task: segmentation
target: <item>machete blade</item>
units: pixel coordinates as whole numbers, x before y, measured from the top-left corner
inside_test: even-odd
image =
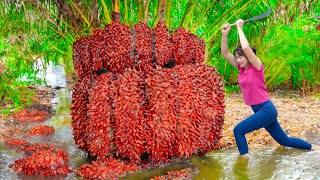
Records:
[[[256,16],[244,21],[245,23],[257,20],[267,17],[271,12],[271,8],[268,8],[268,11],[260,15]]]

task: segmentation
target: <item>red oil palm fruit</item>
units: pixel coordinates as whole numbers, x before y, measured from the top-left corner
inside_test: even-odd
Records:
[[[79,78],[75,85],[73,89],[72,98],[72,104],[70,108],[71,110],[72,122],[71,124],[73,129],[72,130],[73,137],[75,141],[75,144],[79,146],[78,147],[86,152],[87,152],[88,148],[86,143],[87,139],[86,132],[86,128],[88,124],[89,119],[87,114],[88,110],[87,104],[89,103],[89,92],[92,86],[92,81],[94,81],[95,77],[93,74],[92,76],[81,78]]]
[[[152,31],[151,29],[146,22],[140,22],[134,26],[133,36],[134,38],[134,45],[133,49],[134,59],[134,63],[136,68],[142,71],[148,71],[152,65]]]
[[[113,133],[112,125],[112,121],[114,117],[113,112],[113,100],[117,97],[116,90],[113,80],[114,76],[112,73],[108,72],[97,77],[89,93],[89,102],[87,106],[88,110],[87,113],[88,117],[88,121],[85,127],[83,127],[85,134],[87,147],[90,155],[100,157],[108,156],[111,152]]]
[[[114,144],[117,156],[124,157],[128,157],[132,161],[139,163],[140,161],[140,157],[145,150],[146,135],[146,127],[145,106],[146,102],[144,94],[144,80],[141,76],[143,75],[139,71],[128,69],[127,71],[120,75],[117,81],[118,95],[114,102],[115,109],[114,110],[115,119],[114,124],[114,137],[115,139]]]
[[[163,66],[169,62],[172,58],[173,54],[172,53],[172,44],[170,39],[170,35],[167,27],[166,26],[165,22],[162,21],[161,20],[153,30],[153,35],[155,39],[155,45],[154,56],[156,61],[159,66]]]

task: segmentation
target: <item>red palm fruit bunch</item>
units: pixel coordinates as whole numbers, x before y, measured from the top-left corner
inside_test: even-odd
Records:
[[[81,123],[77,128],[82,131],[83,139],[86,141],[90,155],[95,156],[101,157],[111,154],[111,148],[113,133],[111,124],[114,118],[112,111],[113,111],[113,101],[116,96],[116,90],[113,79],[113,74],[109,72],[98,77],[94,83],[89,94],[90,98],[87,106],[88,108],[88,117],[90,120],[85,124],[85,129]]]
[[[78,169],[78,173],[82,176],[89,179],[118,179],[119,176],[123,176],[130,172],[133,172],[139,170],[139,166],[133,163],[125,163],[124,161],[120,161],[114,158],[110,157],[105,157],[107,158],[102,158],[96,161],[95,161],[91,164],[85,164],[83,165]]]
[[[5,144],[11,147],[15,147],[14,148],[19,150],[25,146],[27,146],[31,144],[27,141],[23,139],[11,139],[6,141],[5,140]]]
[[[181,65],[186,64],[191,62],[192,56],[193,55],[191,52],[191,51],[194,46],[193,41],[190,41],[190,36],[188,32],[184,28],[180,27],[175,30],[173,35],[172,36],[173,54],[175,60],[177,65]]]
[[[136,162],[140,162],[140,155],[145,151],[146,133],[146,129],[145,106],[146,100],[144,95],[145,93],[143,88],[144,84],[144,80],[141,76],[140,71],[133,70],[129,69],[121,75],[119,77],[116,83],[118,90],[117,89],[118,95],[114,100],[114,115],[115,119],[114,124],[114,144],[117,156],[126,157]]]
[[[102,65],[109,71],[116,73],[122,73],[126,68],[131,67],[132,67],[133,63],[133,59],[130,55],[132,47],[131,45],[132,43],[132,30],[127,26],[120,22],[118,16],[114,15],[113,21],[111,24],[107,24],[105,27],[104,32],[105,32],[104,37],[104,41],[107,45],[104,50],[106,54],[107,61]]]
[[[199,108],[202,108],[204,116],[207,122],[201,122],[206,124],[210,124],[209,128],[206,126],[201,126],[203,129],[200,130],[201,134],[199,135],[204,138],[202,139],[207,142],[199,144],[199,149],[200,153],[204,153],[210,151],[211,149],[218,148],[218,144],[221,137],[221,133],[224,120],[225,108],[224,99],[225,89],[223,84],[223,80],[216,68],[207,66],[198,66],[195,74],[201,74],[196,84],[201,87],[202,91],[200,91],[201,102],[203,102],[204,106]],[[207,79],[207,81],[202,81],[202,79]]]
[[[167,27],[166,26],[165,22],[162,21],[161,20],[153,30],[153,34],[155,38],[155,46],[154,53],[155,59],[159,66],[163,66],[169,62],[172,58],[172,48],[171,38]]]
[[[91,53],[91,49],[92,37],[90,36],[82,38],[76,40],[76,41],[73,45],[73,56],[74,68],[77,73],[79,77],[85,77],[89,76],[93,73]]]
[[[68,158],[66,152],[60,149],[53,147],[52,147],[48,149],[43,149],[34,151],[27,156],[28,157],[21,158],[17,160],[12,164],[8,166],[16,172],[23,173],[24,173],[28,175],[37,175],[54,176],[59,175],[66,176],[71,170],[70,171],[70,166],[68,162]]]
[[[224,89],[221,78],[218,74],[215,68],[198,64],[198,65],[188,64],[190,65],[178,65],[171,69],[165,69],[159,68],[154,74],[150,74],[146,80],[147,86],[148,101],[150,106],[150,119],[147,124],[148,128],[147,151],[150,155],[149,159],[154,162],[164,161],[168,159],[172,156],[176,156],[180,158],[185,157],[189,157],[193,154],[206,152],[218,147],[218,142],[220,139],[220,133],[223,122],[224,107]],[[203,79],[210,79],[209,81],[203,81]],[[213,82],[210,85],[211,78]]]
[[[175,85],[175,108],[177,112],[176,119],[176,127],[175,131],[176,139],[176,144],[173,150],[176,155],[180,158],[185,157],[189,157],[193,154],[197,154],[197,145],[198,141],[202,138],[200,135],[200,128],[199,124],[202,120],[200,116],[201,112],[199,112],[197,108],[199,107],[198,90],[196,86],[196,79],[192,79],[191,75],[196,68],[192,65],[186,65],[184,66],[180,65],[176,65],[173,70],[178,76],[178,81]]]
[[[152,35],[152,31],[151,29],[146,22],[140,22],[134,26],[133,36],[134,38],[134,59],[135,65],[139,70],[143,71],[147,71],[149,70],[151,65],[152,65]]]
[[[189,32],[185,29],[181,27],[175,30],[173,35],[171,37],[173,48],[173,55],[177,65],[181,65],[193,63],[193,64],[198,63],[203,63],[203,62],[205,58],[205,44],[203,40],[197,36]]]
[[[105,57],[105,54],[100,54],[98,47],[106,43],[99,43],[103,41],[103,33],[105,32],[99,29],[94,32],[94,35],[83,38],[77,40],[73,45],[73,57],[74,67],[78,75],[78,80],[75,85],[73,89],[71,111],[73,132],[72,131],[75,142],[81,150],[87,151],[88,148],[86,142],[86,130],[82,127],[86,127],[88,122],[88,117],[87,112],[88,110],[87,105],[89,102],[89,91],[91,87],[92,82],[96,76],[95,77],[95,72],[99,69],[103,67],[102,64],[103,61],[98,57]]]
[[[23,151],[27,154],[30,155],[34,152],[45,150],[50,150],[55,151],[56,149],[56,147],[48,145],[49,144],[38,144],[32,145],[34,144],[29,144],[24,146],[20,149]]]
[[[94,71],[96,71],[105,67],[106,67],[107,58],[106,53],[107,46],[106,37],[106,31],[99,28],[93,32],[93,34],[91,38],[91,47],[92,65],[91,69]]]
[[[205,58],[205,54],[206,52],[205,48],[205,44],[204,40],[203,40],[199,37],[193,34],[189,33],[189,49],[191,49],[190,53],[191,55],[191,62],[188,63],[198,64],[202,64]]]
[[[146,142],[147,151],[150,155],[149,160],[155,163],[161,162],[165,162],[168,160],[174,155],[173,148],[176,143],[175,131],[176,131],[176,112],[174,99],[175,97],[175,91],[174,86],[177,81],[175,75],[171,69],[165,69],[159,68],[152,74],[148,74],[148,78],[145,80],[147,83],[146,91],[150,109],[148,114],[150,118],[147,124],[148,129],[147,132],[147,144]]]
[[[189,157],[193,154],[195,154],[207,152],[218,147],[218,142],[220,139],[220,133],[223,123],[224,107],[225,109],[224,100],[224,89],[221,78],[214,67],[207,66],[198,64],[199,65],[188,64],[190,65],[175,66],[174,71],[179,75],[179,82],[175,88],[176,90],[176,108],[178,113],[177,118],[177,132],[176,130],[177,145],[174,152],[180,157]],[[203,79],[209,79],[206,81]]]
[[[70,108],[71,110],[71,115],[73,120],[71,124],[73,128],[73,137],[75,141],[79,148],[85,151],[88,149],[86,141],[87,141],[86,127],[88,126],[88,121],[89,121],[87,113],[88,109],[87,105],[89,102],[89,90],[90,90],[92,86],[92,82],[95,78],[95,76],[91,76],[87,77],[79,78],[75,85],[73,89],[72,100],[72,104]]]
[[[30,129],[26,135],[29,136],[39,135],[41,136],[50,135],[54,134],[55,130],[54,127],[50,126],[42,125],[38,125],[40,126],[36,126]]]
[[[14,115],[15,118],[22,122],[31,122],[42,121],[46,120],[48,116],[48,112],[46,111],[40,111],[35,109],[29,110],[25,109],[18,112]]]

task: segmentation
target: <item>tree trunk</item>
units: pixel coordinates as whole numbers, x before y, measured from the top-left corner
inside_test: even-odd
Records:
[[[91,19],[91,23],[90,21],[92,27],[97,28],[99,27],[98,12],[98,3],[95,1],[93,1],[91,5],[92,9]]]
[[[83,23],[82,23],[80,14],[74,12],[74,8],[71,7],[71,5],[68,5],[65,0],[56,0],[56,2],[58,10],[59,17],[67,22],[71,23],[70,24],[74,29],[74,30],[78,32],[82,30],[83,28]],[[76,4],[79,4],[80,0],[74,0],[75,5]]]

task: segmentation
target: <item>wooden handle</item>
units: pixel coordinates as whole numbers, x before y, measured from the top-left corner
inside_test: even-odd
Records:
[[[233,26],[236,26],[236,23],[232,23],[234,24],[229,24],[230,28]],[[225,30],[227,28],[222,28]]]
[[[230,28],[237,25],[235,24],[237,23],[232,23],[234,24],[229,24]],[[246,23],[246,22],[247,21],[243,22]]]

